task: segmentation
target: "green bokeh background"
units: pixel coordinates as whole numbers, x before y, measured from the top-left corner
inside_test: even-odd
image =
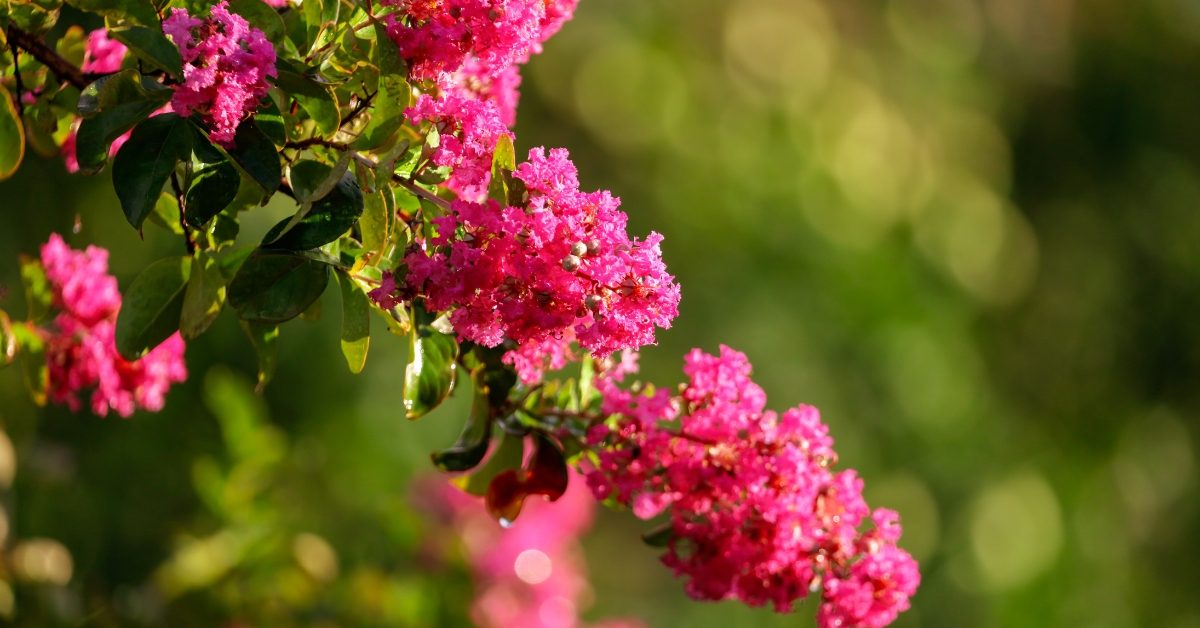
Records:
[[[575,18],[525,70],[517,147],[569,146],[586,188],[607,188],[623,198],[634,233],[663,232],[665,258],[684,288],[681,316],[642,357],[647,379],[677,382],[683,352],[725,343],[748,353],[774,407],[817,404],[837,441],[842,463],[861,470],[870,503],[899,509],[907,526],[903,543],[922,563],[924,583],[900,626],[1200,626],[1196,442],[1200,392],[1200,8],[1191,0],[583,0]],[[438,533],[412,507],[410,479],[429,470],[426,452],[454,440],[464,397],[417,423],[404,421],[398,397],[405,344],[377,326],[366,374],[348,375],[338,353],[336,295],[327,294],[322,318],[285,326],[279,374],[260,402],[244,390],[255,360],[230,316],[187,350],[192,379],[173,390],[164,413],[103,420],[30,404],[16,368],[0,372],[0,419],[17,447],[17,480],[5,497],[9,550],[23,539],[56,538],[71,552],[75,575],[67,587],[15,584],[17,621],[26,625],[216,625],[237,617],[253,625],[462,625],[471,585],[462,567],[428,559]],[[151,226],[142,240],[126,226],[106,177],[67,177],[58,161],[30,159],[18,177],[0,184],[0,282],[12,288],[3,308],[22,311],[14,261],[56,231],[112,249],[111,269],[125,284],[149,261],[175,251],[179,244]],[[595,595],[586,617],[638,616],[653,626],[810,625],[812,603],[785,617],[739,605],[693,603],[636,537],[642,527],[625,513],[604,513],[586,542]],[[195,554],[177,573],[197,576],[198,587],[168,603],[151,592],[152,574],[181,546]],[[250,241],[289,209],[283,204],[251,213],[244,235]]]

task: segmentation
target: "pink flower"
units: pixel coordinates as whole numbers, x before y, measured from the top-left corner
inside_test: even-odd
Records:
[[[415,124],[427,120],[438,127],[441,142],[430,158],[435,164],[452,168],[453,172],[446,185],[465,200],[482,201],[487,195],[492,159],[497,142],[502,135],[513,137],[499,117],[499,112],[494,102],[449,95],[436,99],[422,93],[415,105],[404,113]]]
[[[83,62],[81,66],[82,72],[103,74],[115,72],[119,70],[128,48],[119,41],[109,38],[105,29],[95,29],[88,34]]]
[[[128,362],[118,355],[115,343],[115,325],[121,302],[116,280],[107,273],[108,251],[90,245],[85,251],[71,250],[57,233],[41,249],[41,259],[53,296],[53,305],[58,311],[51,327],[41,330],[44,339],[48,371],[48,395],[51,401],[66,405],[74,411],[80,410],[79,392],[92,389],[90,406],[94,414],[105,416],[111,410],[124,417],[130,416],[138,408],[156,412],[163,407],[165,395],[171,384],[184,381],[188,374],[183,360],[184,342],[177,332],[139,360]]]
[[[916,562],[895,544],[901,532],[896,513],[881,509],[872,515],[862,497],[863,482],[853,470],[831,472],[836,457],[828,431],[815,408],[800,405],[780,415],[765,409],[766,396],[750,378],[751,368],[745,355],[722,345],[719,356],[694,350],[686,357],[684,370],[690,380],[676,396],[665,390],[624,389],[617,382],[630,370],[627,364],[615,365],[596,379],[605,414],[613,418],[592,428],[587,439],[598,460],[587,475],[596,498],[617,500],[643,519],[666,513],[672,536],[662,562],[686,579],[685,588],[692,597],[705,600],[738,599],[750,605],[770,604],[783,613],[811,591],[822,589],[823,602],[818,618],[820,626],[884,626],[906,608],[920,581]],[[868,518],[873,526],[864,531]]]
[[[274,49],[261,30],[251,27],[241,16],[229,12],[227,2],[223,1],[212,7],[209,19],[203,20],[190,16],[185,9],[175,8],[163,23],[163,30],[174,42],[179,49],[184,62],[184,82],[177,87],[172,100],[174,110],[185,117],[196,111],[204,116],[210,127],[212,140],[225,145],[231,145],[240,122],[254,111],[269,89],[267,78],[276,76]]]
[[[529,341],[505,353],[501,361],[514,367],[522,383],[532,385],[541,381],[546,370],[554,370],[563,368],[576,357],[571,349],[572,336],[561,338],[549,338],[541,342]]]
[[[488,515],[481,500],[468,495],[444,482],[430,485],[433,510],[440,511],[461,539],[463,554],[475,580],[475,598],[471,606],[471,616],[475,624],[483,628],[573,628],[583,626],[579,615],[588,596],[585,562],[578,538],[592,526],[595,504],[581,482],[573,481],[558,501],[531,500],[510,527],[504,529]],[[641,622],[626,620],[609,620],[592,626],[596,628],[641,628]]]
[[[437,232],[424,242],[427,252],[416,250],[406,255],[409,288],[427,299],[430,311],[453,310],[450,320],[459,336],[486,346],[496,346],[507,338],[519,345],[544,343],[573,334],[583,348],[598,356],[654,343],[655,327],[669,327],[678,310],[679,288],[661,260],[660,235],[653,233],[645,240],[630,239],[626,231],[627,216],[619,210],[619,201],[606,192],[580,193],[575,168],[564,149],[551,150],[549,156],[541,148],[530,151],[528,161],[519,165],[514,176],[524,184],[529,199],[520,207],[501,207],[491,200],[485,203],[455,202],[450,215],[435,220]]]

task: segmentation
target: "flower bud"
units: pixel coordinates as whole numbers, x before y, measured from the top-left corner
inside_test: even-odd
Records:
[[[568,255],[562,259],[562,266],[567,272],[572,272],[578,269],[581,263],[581,259],[577,256],[573,255]]]
[[[602,303],[602,298],[598,295],[592,294],[585,297],[584,304],[587,309],[593,311],[597,311]]]
[[[571,248],[571,254],[575,256],[580,257],[584,256],[587,251],[587,246],[582,242],[576,242]]]
[[[598,253],[600,249],[601,244],[599,238],[591,238],[586,244],[586,253],[589,255],[594,255]]]

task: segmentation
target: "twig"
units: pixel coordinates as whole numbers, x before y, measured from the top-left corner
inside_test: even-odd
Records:
[[[196,244],[187,223],[185,213],[185,197],[180,185],[178,178],[175,172],[171,172],[171,182],[173,190],[176,196],[177,203],[179,210],[179,215],[180,225],[185,237],[186,252],[190,255],[194,254],[196,248]]]
[[[88,77],[82,70],[68,61],[48,46],[37,37],[11,24],[8,28],[8,39],[15,52],[15,48],[19,48],[27,52],[53,72],[60,81],[64,81],[80,89],[86,87],[89,82]]]
[[[19,66],[19,61],[18,48],[15,46],[10,46],[10,50],[13,60],[13,66],[16,91],[15,102],[19,118],[24,116],[24,105],[23,100],[24,88],[23,81]]]

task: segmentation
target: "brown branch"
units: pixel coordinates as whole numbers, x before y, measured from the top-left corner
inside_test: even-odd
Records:
[[[11,24],[8,28],[8,39],[12,47],[24,50],[52,71],[61,80],[82,90],[90,82],[87,75],[80,69],[61,56],[37,37]]]

